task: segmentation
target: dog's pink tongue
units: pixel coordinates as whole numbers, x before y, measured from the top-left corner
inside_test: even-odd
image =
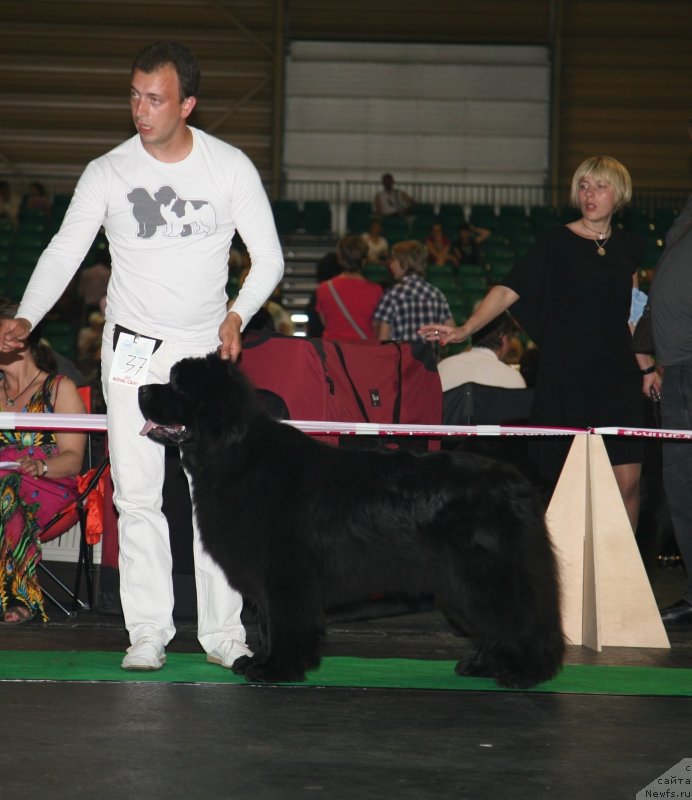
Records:
[[[156,427],[156,425],[152,421],[148,419],[145,423],[139,435],[146,436],[150,431]]]

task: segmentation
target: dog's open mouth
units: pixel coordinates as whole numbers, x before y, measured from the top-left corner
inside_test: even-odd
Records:
[[[183,424],[175,424],[165,425],[156,423],[148,419],[140,432],[140,435],[147,436],[158,443],[165,445],[179,445],[189,440],[192,434]]]

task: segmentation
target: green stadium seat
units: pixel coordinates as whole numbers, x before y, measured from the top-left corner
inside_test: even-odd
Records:
[[[406,219],[399,217],[388,217],[382,220],[382,232],[385,239],[391,244],[401,241],[407,240],[410,236],[409,224]]]
[[[76,344],[77,332],[75,326],[68,322],[56,320],[46,320],[42,323],[41,330],[42,336],[46,339],[54,350],[68,358],[74,358],[76,349]]]
[[[514,259],[500,259],[498,258],[489,262],[489,275],[491,283],[497,283],[499,280],[510,272],[514,266]]]
[[[464,205],[457,203],[441,203],[439,209],[439,213],[438,215],[443,223],[450,221],[456,231],[465,220],[465,214]]]
[[[366,263],[363,268],[363,274],[366,279],[383,285],[391,285],[393,282],[392,274],[386,264],[378,263]]]
[[[458,277],[458,281],[460,288],[463,293],[472,292],[486,292],[488,287],[487,279],[485,274],[480,274],[460,273]]]
[[[679,213],[677,209],[671,208],[664,208],[663,207],[655,209],[652,220],[656,231],[660,234],[664,234],[670,227]]]
[[[514,259],[514,250],[507,244],[495,242],[491,239],[484,242],[483,251],[486,261],[492,263],[497,260],[501,260]]]
[[[502,220],[492,212],[474,212],[472,209],[469,222],[477,227],[489,229],[494,233],[501,233],[504,229],[504,224]]]
[[[300,209],[298,203],[292,200],[274,200],[271,205],[277,230],[279,235],[292,234],[297,232],[300,226]]]
[[[528,221],[525,207],[517,205],[502,205],[499,210],[499,216],[506,224],[512,221]]]
[[[429,268],[426,273],[426,280],[431,284],[446,294],[458,292],[458,283],[456,277],[444,269],[436,268]]]
[[[303,226],[306,233],[314,235],[321,235],[331,232],[332,218],[331,209],[329,203],[325,201],[305,201],[303,208]]]
[[[349,233],[364,233],[369,229],[374,213],[372,203],[368,201],[350,201],[347,207],[347,217],[346,222]]]

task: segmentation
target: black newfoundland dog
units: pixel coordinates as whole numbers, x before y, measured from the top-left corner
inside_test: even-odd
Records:
[[[172,367],[169,384],[141,386],[139,400],[151,437],[164,444],[181,444],[182,462],[192,476],[193,499],[203,543],[237,590],[257,605],[262,640],[254,656],[238,659],[233,669],[253,681],[300,681],[319,664],[326,609],[380,594],[434,594],[453,625],[470,637],[475,648],[470,659],[457,665],[456,674],[493,677],[502,687],[527,688],[552,678],[560,669],[564,652],[556,565],[539,502],[530,484],[512,467],[467,454],[337,449],[268,416],[251,386],[235,365],[212,355],[185,359]]]

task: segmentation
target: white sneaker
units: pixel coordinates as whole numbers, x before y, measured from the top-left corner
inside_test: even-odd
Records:
[[[217,664],[229,669],[231,668],[236,660],[242,656],[246,656],[251,657],[253,654],[249,647],[244,643],[234,639],[230,639],[221,643],[221,644],[206,656],[209,663]]]
[[[137,641],[128,648],[121,664],[121,667],[126,670],[136,670],[149,671],[158,670],[162,668],[166,661],[166,656],[164,648],[161,642],[151,637],[143,637]]]

